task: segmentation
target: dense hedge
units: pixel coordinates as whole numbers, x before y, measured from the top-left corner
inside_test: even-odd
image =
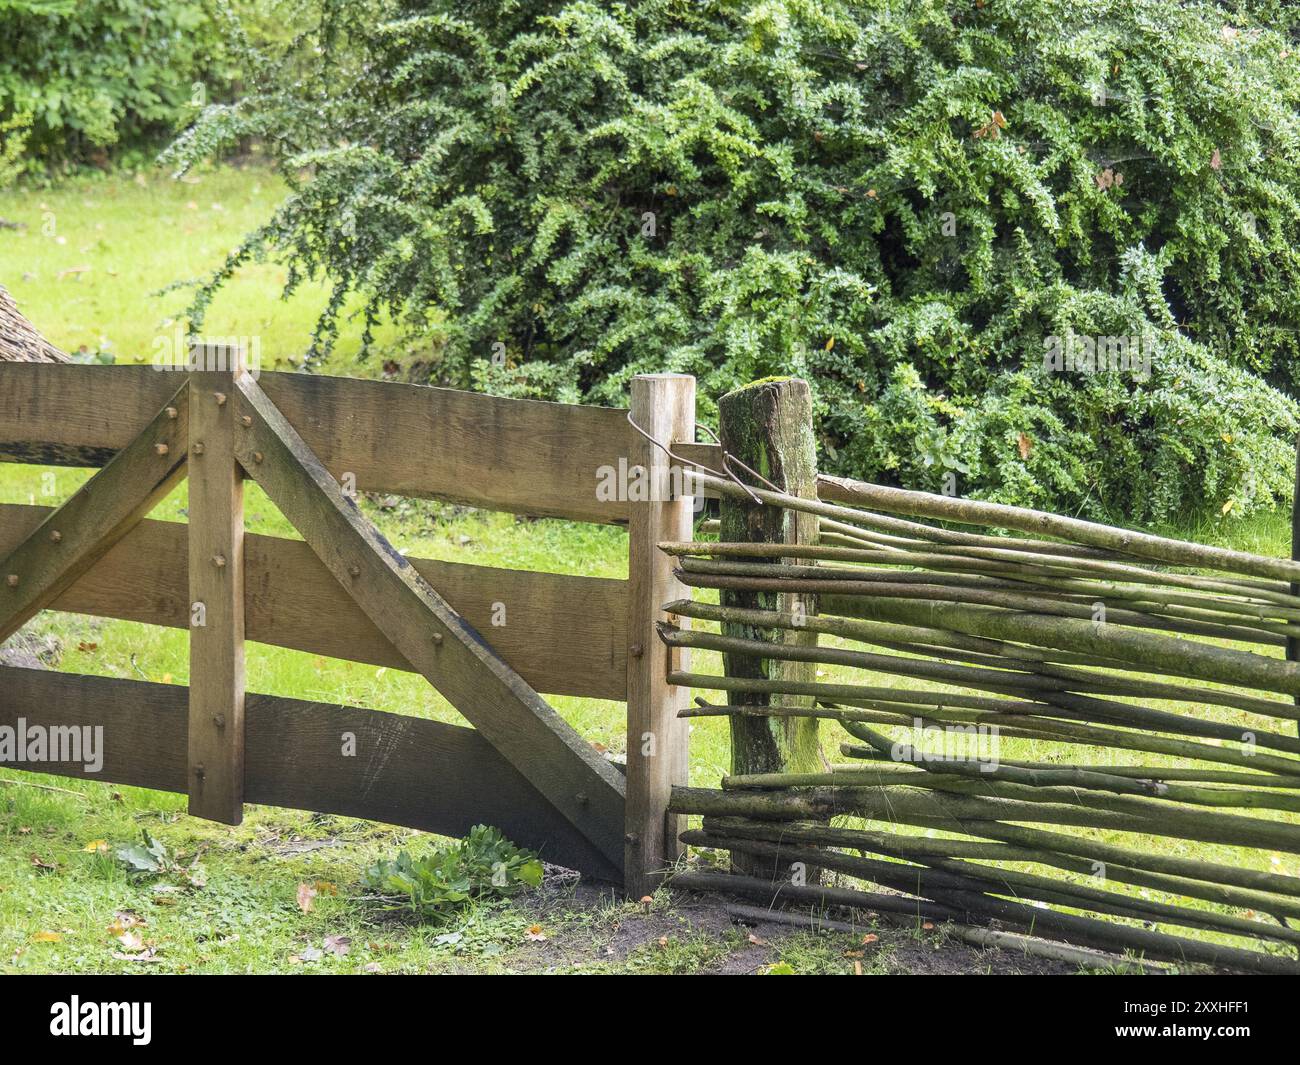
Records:
[[[315,67],[288,84],[271,56],[252,95],[235,108],[211,108],[172,150],[180,165],[219,152],[237,136],[264,136],[295,187],[291,198],[213,280],[216,286],[244,259],[270,252],[291,263],[290,289],[304,276],[327,275],[336,287],[316,339],[327,348],[346,297],[360,292],[368,311],[445,335],[436,378],[510,394],[620,402],[632,373],[678,369],[699,374],[706,418],[711,397],[757,376],[796,372],[813,382],[826,466],[861,476],[938,489],[952,473],[960,493],[1097,515],[1152,520],[1203,508],[1242,510],[1290,495],[1300,319],[1300,75],[1284,33],[1205,0],[705,0],[648,0],[638,3],[375,0],[327,4],[319,38],[299,44]],[[1133,337],[1150,366],[1093,373],[1045,368],[1045,351],[1088,352],[1092,338]]]
[[[266,29],[270,11],[285,6],[282,0],[0,0],[0,121],[24,116],[31,123],[27,144],[28,161],[43,169],[97,162],[135,152],[147,160],[214,98],[228,98],[237,71],[231,63],[230,18],[242,16],[255,33]]]

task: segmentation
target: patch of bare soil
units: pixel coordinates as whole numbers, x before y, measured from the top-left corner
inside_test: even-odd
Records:
[[[510,967],[527,971],[575,967],[588,971],[621,971],[636,952],[659,952],[667,960],[675,946],[704,943],[716,949],[701,951],[696,965],[692,954],[673,956],[668,971],[718,975],[758,975],[784,960],[798,972],[806,971],[874,974],[1067,975],[1078,971],[1072,964],[1035,958],[1002,949],[973,947],[947,937],[941,927],[914,928],[857,920],[853,931],[826,931],[792,925],[755,916],[733,916],[726,897],[674,891],[669,906],[629,907],[610,892],[580,883],[557,883],[548,876],[547,885],[521,903],[547,927],[548,940],[512,954]],[[648,971],[666,971],[652,962]]]

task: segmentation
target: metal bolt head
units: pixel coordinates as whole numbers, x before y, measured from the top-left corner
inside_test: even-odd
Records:
[[[16,574],[9,574],[6,579],[8,586],[15,589],[19,584],[19,576]]]
[[[630,646],[629,651],[630,655],[634,658],[640,658],[643,654],[643,646],[638,643]]]
[[[218,406],[224,406],[227,401],[227,397],[224,393],[218,392],[214,392],[213,395]]]
[[[56,544],[62,542],[63,536],[61,532],[57,530],[52,530],[49,535],[49,538],[51,542]]]
[[[431,634],[431,641],[436,645],[441,645],[443,641],[443,634],[435,632]]]
[[[228,562],[223,554],[218,554],[214,556],[212,561],[217,568],[224,568]]]
[[[174,420],[178,418],[178,408],[170,406],[166,408],[166,414],[169,419]]]
[[[264,456],[262,452],[256,451],[253,454],[254,462],[259,464],[263,462]]]
[[[225,716],[219,713],[212,716],[212,721],[215,727],[222,730],[225,726]]]
[[[252,423],[252,416],[244,415],[240,417],[241,424],[245,427],[251,427]]]
[[[154,448],[157,454],[161,456],[167,455],[169,452],[169,448],[168,444],[161,442],[155,444]]]
[[[353,564],[348,566],[348,573],[354,579],[359,577],[361,572],[359,566]]]
[[[192,448],[193,455],[203,455],[205,451],[205,445],[201,441],[195,443]]]

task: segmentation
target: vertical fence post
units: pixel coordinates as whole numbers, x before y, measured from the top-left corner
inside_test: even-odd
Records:
[[[234,442],[239,431],[233,385],[235,375],[244,372],[244,351],[233,345],[196,345],[191,348],[188,537],[188,563],[190,610],[190,674],[188,731],[188,807],[190,814],[236,825],[242,820],[244,773],[244,525],[242,472],[234,456]]]
[[[719,400],[720,435],[724,449],[767,479],[781,491],[804,498],[816,498],[816,454],[809,385],[803,380],[788,378],[757,382],[728,393]],[[731,715],[732,774],[815,772],[824,770],[816,718],[748,716]],[[818,542],[818,517],[727,496],[721,500],[720,539],[724,542],[811,544]],[[816,663],[784,661],[743,654],[725,653],[723,666],[728,677],[816,681]],[[815,611],[815,597],[783,593],[722,590],[719,598],[723,606],[780,611],[806,617]],[[724,635],[775,642],[816,645],[816,632],[758,628],[736,623],[723,624]],[[754,875],[776,876],[772,861],[734,854],[733,861],[740,871]],[[768,694],[736,693],[731,698],[737,704],[763,706],[773,702]],[[782,696],[785,705],[813,705],[810,697]],[[773,558],[766,562],[799,561]]]
[[[635,897],[651,893],[663,879],[663,872],[680,856],[681,817],[666,814],[672,785],[687,783],[689,724],[676,715],[689,701],[689,690],[667,683],[671,651],[660,641],[655,626],[663,617],[662,605],[685,594],[685,588],[674,578],[672,560],[656,548],[661,541],[691,539],[693,502],[673,489],[681,486],[670,477],[670,457],[629,428],[629,600],[627,698],[627,760],[624,877],[626,890]],[[631,382],[631,417],[638,427],[661,444],[695,440],[695,379],[687,374],[638,375]],[[686,668],[680,648],[672,667]]]
[[[1300,561],[1300,436],[1297,440],[1296,457],[1297,461],[1293,495],[1291,557],[1292,561]],[[1285,656],[1288,661],[1300,661],[1300,639],[1288,635],[1285,647]],[[1300,595],[1300,583],[1291,582],[1289,590],[1292,595]],[[1300,706],[1300,696],[1296,696],[1293,701]],[[1300,732],[1300,723],[1297,728]]]

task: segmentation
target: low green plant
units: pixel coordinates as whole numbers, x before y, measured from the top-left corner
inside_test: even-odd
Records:
[[[541,885],[543,866],[535,853],[517,847],[493,827],[477,825],[465,839],[418,857],[404,850],[391,860],[381,860],[366,870],[362,879],[366,889],[388,899],[406,898],[405,906],[422,918],[436,921],[446,919],[472,901],[508,897],[522,888]]]
[[[28,114],[18,114],[0,122],[0,190],[3,190],[13,183],[22,170],[22,158],[26,145],[32,117]]]

